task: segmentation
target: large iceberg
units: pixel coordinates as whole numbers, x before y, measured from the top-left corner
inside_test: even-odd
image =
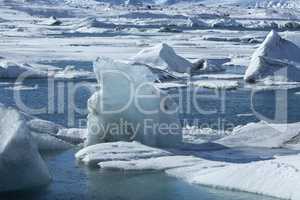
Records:
[[[144,49],[137,54],[137,55],[132,58],[135,64],[141,64],[154,68],[158,68],[162,70],[170,71],[171,72],[186,73],[190,72],[191,68],[193,67],[192,63],[187,60],[184,58],[176,54],[173,48],[168,45],[164,43],[162,43],[152,47]]]
[[[250,64],[246,71],[244,78],[247,82],[254,82],[270,77],[273,79],[280,81],[300,81],[300,71],[297,66],[300,62],[300,48],[291,42],[280,37],[278,33],[274,31],[271,31],[265,40],[260,46],[254,53],[251,60]]]
[[[91,145],[104,142],[110,142],[122,140],[127,141],[138,141],[146,145],[164,147],[175,147],[182,143],[182,131],[181,124],[178,117],[178,111],[177,106],[169,96],[164,92],[155,87],[153,83],[155,77],[148,68],[142,66],[119,63],[107,58],[98,58],[94,65],[94,70],[101,88],[88,100],[88,108],[89,112],[88,119],[88,130],[87,145]]]
[[[47,167],[39,154],[38,149],[32,137],[29,129],[26,123],[21,114],[16,111],[12,109],[8,109],[1,106],[0,109],[0,169],[0,192],[5,192],[10,191],[30,189],[36,187],[44,185],[50,182],[51,178]]]

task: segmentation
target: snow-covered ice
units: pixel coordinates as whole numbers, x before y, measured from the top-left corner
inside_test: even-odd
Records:
[[[279,79],[279,81],[299,81],[300,72],[296,64],[300,62],[300,48],[291,42],[282,38],[277,32],[271,31],[265,40],[260,46],[254,53],[245,74],[244,79],[249,82],[255,82],[263,79],[269,76],[274,77],[275,80]]]
[[[163,70],[172,71],[180,73],[186,73],[191,71],[192,65],[189,61],[182,57],[176,54],[173,48],[168,45],[164,43],[162,43],[153,47],[147,48],[141,51],[135,56],[132,59],[134,63],[139,64],[143,64],[154,68],[158,68]]]
[[[235,147],[247,146],[252,147],[280,148],[284,146],[300,134],[299,131],[300,125],[299,123],[285,124],[273,124],[262,121],[255,123],[250,123],[245,126],[237,127],[232,131],[231,135],[223,138],[217,141],[219,143],[226,146]]]
[[[141,159],[152,158],[171,155],[171,153],[163,150],[158,149],[143,145],[137,142],[115,142],[111,143],[106,143],[98,144],[86,147],[78,152],[76,155],[77,160],[87,165],[96,167],[100,162],[110,161],[114,161],[127,160],[127,161]]]
[[[224,64],[230,61],[230,59],[228,58],[221,58],[219,59],[201,59],[193,63],[193,67],[191,70],[192,73],[201,74],[210,73],[214,73],[221,72],[225,70],[223,66],[223,64]]]
[[[183,179],[190,183],[231,190],[248,192],[286,199],[295,200],[299,198],[299,194],[298,190],[299,186],[299,155],[292,156],[282,156],[271,160],[254,162],[243,164],[232,164],[220,162],[203,162],[197,165],[190,167],[176,168],[167,171],[167,174]]]
[[[228,90],[235,89],[239,87],[239,83],[238,81],[230,80],[199,80],[197,81],[192,81],[191,84],[192,86],[197,87],[212,89],[226,89]]]

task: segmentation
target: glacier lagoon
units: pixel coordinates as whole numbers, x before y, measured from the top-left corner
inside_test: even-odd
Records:
[[[168,199],[207,199],[211,200],[228,199],[236,200],[272,199],[272,198],[255,195],[247,193],[228,191],[193,185],[187,183],[181,180],[168,176],[161,172],[138,172],[108,171],[96,169],[90,169],[76,163],[74,156],[76,149],[59,153],[43,154],[53,178],[53,182],[47,187],[37,191],[31,191],[24,193],[4,194],[3,198],[8,199],[19,199],[20,195],[24,199],[135,199],[151,199],[155,198]],[[272,118],[274,107],[274,96],[279,90],[261,90],[256,92],[253,98],[254,106],[252,109],[250,99],[252,90],[248,88],[244,87],[236,90],[225,91],[225,105],[226,113],[221,111],[222,102],[216,96],[214,100],[208,99],[206,95],[215,93],[215,91],[208,89],[199,90],[199,93],[203,94],[204,98],[200,95],[197,100],[202,105],[206,105],[202,108],[209,111],[209,109],[219,111],[210,115],[202,115],[198,113],[192,107],[192,112],[188,113],[184,113],[185,107],[181,116],[182,122],[193,123],[193,119],[198,118],[202,123],[213,124],[216,122],[216,118],[225,123],[231,123],[236,126],[257,120],[255,116],[251,114],[255,108],[261,114]],[[26,105],[32,108],[40,108],[49,106],[47,100],[48,88],[48,83],[44,80],[28,80],[25,84],[29,89],[19,90],[21,98]],[[56,113],[62,108],[55,99],[53,102],[55,112],[52,114],[38,114],[37,116],[44,119],[49,120],[68,127],[69,119],[68,101],[65,101],[64,112]],[[288,98],[288,122],[294,122],[300,119],[299,114],[295,111],[299,110],[299,103],[300,97],[297,93],[300,89],[294,88],[287,90]],[[16,102],[13,99],[13,90],[10,90],[9,80],[7,84],[0,87],[0,92],[4,95],[0,102],[9,106],[15,106]],[[92,95],[86,88],[81,88],[76,91],[75,96],[75,104],[81,108],[85,108],[87,99]],[[64,87],[65,99],[68,99],[68,86],[77,83],[73,81],[59,81],[54,84],[54,90],[56,94],[60,87]],[[86,114],[81,114],[75,113],[74,118],[75,126],[80,127],[78,120],[86,118]],[[178,89],[169,89],[169,94],[174,95],[175,102],[178,93]],[[247,160],[240,159],[233,162],[247,162]],[[87,81],[86,84],[94,85],[94,81]],[[187,99],[184,99],[184,105],[187,105]]]
[[[85,199],[126,200],[140,200],[138,199],[151,200],[154,198],[170,200],[180,200],[184,199],[191,200],[199,199],[208,200],[254,200],[258,199],[265,200],[275,200],[275,198],[266,197],[247,193],[214,189],[207,187],[197,186],[189,184],[179,179],[168,176],[161,172],[134,172],[112,171],[102,171],[98,169],[91,169],[75,164],[74,155],[74,149],[60,154],[52,154],[44,155],[46,162],[53,177],[53,182],[47,187],[41,190],[15,193],[0,196],[1,199],[14,200],[22,199],[49,200],[55,199],[62,200],[68,199],[77,200]]]

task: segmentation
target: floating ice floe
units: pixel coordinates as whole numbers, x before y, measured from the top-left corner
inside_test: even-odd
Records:
[[[187,85],[182,83],[172,82],[164,82],[160,83],[155,83],[155,86],[159,88],[160,89],[167,89],[176,88],[180,88],[187,87]]]
[[[217,130],[210,128],[200,128],[193,126],[188,126],[183,129],[183,136],[184,142],[191,143],[197,143],[197,144],[201,143],[212,142],[224,137],[225,137],[231,134],[231,131],[225,131]]]
[[[38,151],[35,141],[31,135],[30,131],[22,115],[15,110],[1,106],[0,109],[0,157],[0,192],[3,192],[30,189],[45,185],[49,183],[51,179],[48,169],[41,157]]]
[[[27,78],[43,78],[48,77],[48,76],[47,72],[36,69],[33,68],[33,67],[28,64],[19,64],[5,60],[0,60],[0,78],[15,79],[16,79],[22,76],[22,77]]]
[[[38,89],[38,85],[31,86],[21,85],[13,85],[15,86],[10,86],[4,89],[6,89],[6,90],[21,91],[36,90]]]
[[[187,167],[182,167],[171,169],[166,171],[167,174],[184,180],[192,184],[197,184],[211,187],[231,190],[248,192],[280,198],[287,199],[296,200],[300,198],[299,188],[300,184],[298,180],[300,179],[300,170],[299,155],[295,155],[291,156],[286,156],[278,157],[272,160],[253,162],[242,164],[237,164],[222,162],[216,162],[205,160],[193,166]]]
[[[87,129],[79,128],[63,128],[58,131],[55,136],[60,139],[69,143],[74,144],[82,144],[86,140],[87,134]]]
[[[97,76],[98,82],[101,86],[99,90],[89,99],[88,104],[89,115],[88,116],[88,130],[87,145],[91,145],[105,142],[124,141],[130,141],[135,140],[147,145],[163,147],[175,147],[181,144],[182,140],[182,130],[177,111],[177,106],[169,96],[164,92],[155,87],[153,84],[155,77],[147,67],[138,65],[132,65],[116,62],[107,58],[98,58],[94,66],[94,70]],[[145,97],[150,95],[152,98],[144,98],[140,99],[141,95]],[[172,130],[166,127],[172,126]],[[159,127],[163,124],[164,128]]]
[[[200,20],[199,20],[195,18],[188,18],[187,21],[187,27],[194,28],[208,28],[209,26],[210,25],[205,22]]]
[[[251,61],[246,71],[244,78],[247,82],[254,82],[265,79],[267,77],[271,77],[275,80],[281,81],[300,81],[300,71],[297,66],[300,62],[300,48],[291,42],[280,37],[277,32],[271,31],[265,40],[260,46],[254,53],[252,57]]]
[[[74,25],[77,29],[80,28],[115,28],[116,26],[116,25],[112,23],[108,23],[100,21],[93,17],[89,17],[82,20],[78,22],[80,23]]]
[[[99,162],[114,161],[122,161],[120,160],[126,161],[142,159],[152,158],[164,156],[173,155],[167,151],[162,150],[146,146],[141,144],[137,142],[114,142],[112,143],[108,143],[98,144],[86,147],[78,152],[77,152],[75,156],[77,160],[87,165],[94,167],[98,166]]]
[[[243,75],[235,74],[200,74],[202,75],[193,76],[193,79],[201,78],[202,79],[210,79],[227,80],[234,80],[243,79],[244,76]]]
[[[158,68],[164,70],[170,71],[172,72],[185,73],[189,72],[192,67],[192,63],[189,62],[189,61],[182,57],[176,54],[172,47],[164,43],[157,45],[153,47],[147,48],[141,51],[135,56],[132,59],[134,63],[139,64],[143,64],[147,66],[149,66],[153,68]]]
[[[244,25],[248,28],[253,29],[263,29],[261,30],[269,29],[267,30],[274,29],[278,29],[279,27],[279,26],[276,22],[263,20],[264,21],[250,21],[248,24]]]
[[[77,79],[75,80],[82,79],[96,79],[95,74],[92,72],[81,70],[76,70],[75,67],[71,66],[67,66],[64,70],[55,72],[54,77],[56,79]]]
[[[253,147],[279,148],[280,148],[291,142],[295,137],[300,136],[299,130],[300,128],[300,123],[284,124],[270,124],[262,121],[255,123],[250,123],[244,126],[238,127],[233,130],[231,135],[223,138],[217,141],[219,143],[226,146],[233,147],[246,147],[244,146]]]
[[[193,66],[191,70],[191,73],[201,74],[206,73],[220,72],[225,70],[223,66],[223,64],[224,64],[230,61],[230,58],[221,58],[219,59],[203,59],[196,61],[198,62],[193,63]]]
[[[211,27],[214,28],[241,28],[244,26],[241,23],[236,21],[236,20],[230,18],[227,18],[223,19],[219,19],[215,20],[211,23]]]
[[[192,86],[197,87],[205,88],[210,89],[223,89],[230,90],[235,89],[239,87],[239,83],[238,81],[228,80],[200,80],[196,81],[192,81],[191,84]]]

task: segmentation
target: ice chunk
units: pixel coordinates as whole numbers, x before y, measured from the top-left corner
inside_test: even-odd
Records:
[[[60,129],[63,128],[63,127],[59,125],[52,122],[40,119],[35,118],[33,119],[28,121],[27,123],[31,131],[37,132],[39,133],[50,134],[57,134]]]
[[[16,111],[12,109],[8,109],[1,106],[0,109],[0,156],[0,192],[20,190],[30,189],[36,187],[44,185],[50,182],[50,175],[46,165],[39,154],[35,143],[25,122],[20,114]]]
[[[262,21],[250,21],[248,25],[247,23],[247,28],[258,29],[269,29],[267,30],[274,29],[278,29],[279,27],[280,26],[276,23],[272,21],[268,21],[264,20]]]
[[[122,160],[109,161],[101,162],[98,164],[101,168],[106,169],[111,169],[116,170],[114,169],[123,170],[164,170],[181,167],[185,167],[192,166],[201,161],[200,160],[200,159],[193,156],[163,156],[161,157],[151,158],[126,161]]]
[[[190,143],[198,143],[212,142],[224,137],[225,137],[231,134],[231,131],[221,130],[217,130],[210,128],[200,128],[193,126],[188,126],[184,128],[183,133],[183,137],[185,142]]]
[[[57,71],[54,76],[55,79],[77,79],[75,80],[82,79],[95,79],[95,74],[89,71],[81,70],[77,70],[73,67],[75,66],[67,66],[64,70],[60,71]]]
[[[75,143],[71,143],[69,138],[62,137],[62,136],[58,134],[62,131],[60,130],[66,130],[63,126],[56,124],[52,122],[36,118],[25,113],[21,113],[28,128],[40,152],[47,151],[53,151],[64,150],[72,148]]]
[[[73,147],[71,144],[56,137],[48,134],[38,133],[31,131],[31,136],[32,134],[33,139],[37,146],[39,151],[42,152],[56,151],[60,151],[69,149]]]
[[[212,89],[225,89],[229,90],[238,88],[239,87],[239,83],[238,81],[228,80],[198,80],[200,81],[195,81],[191,82],[191,84],[192,86],[205,88]]]
[[[193,73],[207,73],[220,72],[225,70],[224,66],[222,65],[226,63],[231,61],[230,60],[229,58],[221,58],[217,59],[201,59],[194,63],[193,62],[193,67],[191,71]]]
[[[6,78],[15,79],[21,76],[22,74],[24,77],[25,78],[44,78],[48,76],[46,72],[35,69],[31,66],[27,64],[16,64],[16,63],[5,60],[0,60],[0,78]]]
[[[199,20],[195,18],[188,18],[187,22],[187,26],[193,28],[206,28],[210,26],[205,22],[200,20]]]
[[[215,20],[212,22],[211,27],[216,28],[241,28],[244,26],[241,23],[236,21],[236,20],[230,18],[227,18],[223,19],[219,19]]]
[[[159,88],[160,89],[165,89],[178,88],[187,87],[187,85],[182,83],[176,82],[164,82],[162,83],[155,83],[155,86]]]
[[[182,143],[182,133],[181,124],[178,117],[177,106],[169,96],[164,92],[155,87],[152,82],[156,79],[147,67],[115,62],[113,60],[105,58],[99,58],[94,65],[94,70],[101,88],[88,100],[88,107],[89,111],[88,120],[88,130],[87,145],[97,144],[103,142],[110,142],[122,140],[128,141],[137,140],[144,144],[152,146],[169,147],[175,147]]]
[[[219,143],[226,146],[235,147],[242,147],[246,146],[251,147],[260,147],[277,148],[284,147],[285,143],[287,143],[295,137],[299,135],[300,123],[284,124],[269,124],[262,121],[257,123],[250,123],[244,126],[235,128],[231,135],[217,141]]]
[[[242,191],[265,195],[275,197],[286,199],[296,200],[300,198],[300,194],[299,190],[300,184],[300,173],[299,169],[300,165],[300,155],[294,155],[292,156],[288,156],[278,157],[273,160],[254,162],[243,164],[234,164],[219,162],[206,161],[194,166],[190,167],[174,168],[176,169],[167,170],[167,174],[180,178],[181,178],[190,183],[197,184],[219,188]]]
[[[300,48],[291,42],[280,37],[277,32],[271,31],[265,40],[260,46],[254,53],[251,60],[250,64],[247,69],[245,74],[244,79],[249,82],[254,82],[265,78],[269,76],[278,77],[282,82],[282,78],[288,81],[300,81],[300,70],[296,67],[296,63],[300,63]]]
[[[54,16],[51,16],[51,17],[45,20],[40,24],[44,25],[53,26],[58,26],[62,24],[63,23]]]
[[[65,129],[60,129],[58,133],[57,132],[56,137],[61,139],[72,144],[77,144],[84,143],[87,137],[87,129],[75,128],[63,128]]]
[[[154,148],[149,147],[141,144],[137,142],[115,142],[109,143],[98,144],[86,147],[78,152],[75,156],[77,160],[87,165],[97,167],[99,162],[112,161],[126,161],[142,159],[153,158],[164,156],[168,156],[172,155],[170,152]]]
[[[136,63],[139,64],[143,64],[154,68],[158,68],[164,70],[172,71],[181,73],[185,73],[189,72],[192,67],[192,64],[187,60],[180,56],[176,54],[172,47],[166,44],[162,43],[157,45],[153,47],[147,48],[141,51],[135,56],[131,59]]]
[[[76,28],[115,28],[116,26],[115,24],[103,22],[97,20],[97,19],[93,17],[89,17],[87,18],[86,18],[80,21],[79,24],[75,25]]]

